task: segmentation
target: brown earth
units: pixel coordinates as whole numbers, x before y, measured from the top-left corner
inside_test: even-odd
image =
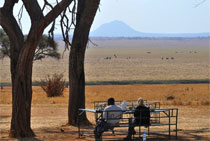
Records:
[[[93,108],[93,101],[103,100],[107,100],[108,97],[113,97],[117,100],[134,100],[139,98],[137,97],[142,97],[150,101],[161,101],[161,107],[165,108],[174,107],[179,109],[178,126],[178,140],[210,140],[210,93],[209,84],[175,84],[161,85],[106,85],[90,86],[86,86],[86,108]],[[81,139],[78,139],[77,127],[69,126],[66,125],[67,121],[68,107],[68,89],[65,89],[64,95],[63,97],[47,98],[43,90],[39,87],[33,87],[33,93],[31,126],[37,136],[35,138],[19,139],[22,140],[50,140],[94,140],[92,133],[92,129],[87,130],[90,132],[89,136],[86,136]],[[12,139],[8,137],[8,131],[10,126],[11,114],[11,87],[5,87],[0,90],[0,140],[18,140],[16,139]],[[151,131],[156,131],[160,129],[166,132],[149,135],[147,139],[150,140],[168,140],[167,133],[167,127],[153,128],[152,126]],[[122,140],[124,136],[109,136],[107,140]],[[88,114],[89,120],[94,123],[94,115]],[[174,98],[171,100],[166,100],[169,96]],[[172,135],[172,140],[176,139],[175,138],[173,133]],[[127,129],[123,130],[126,131]]]

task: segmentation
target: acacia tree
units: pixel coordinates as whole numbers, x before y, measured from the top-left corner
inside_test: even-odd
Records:
[[[24,6],[29,16],[31,21],[31,26],[27,38],[25,39],[22,31],[18,23],[13,14],[14,6],[20,0],[5,0],[3,7],[0,8],[0,24],[9,37],[10,43],[10,66],[12,85],[12,115],[10,131],[10,137],[31,137],[35,135],[31,128],[31,122],[30,124],[31,114],[32,88],[32,67],[35,51],[42,36],[44,30],[52,21],[54,26],[54,21],[59,15],[66,10],[73,0],[62,0],[55,5],[54,7],[49,4],[46,0],[44,0],[45,5],[41,8],[37,0],[22,0]],[[46,6],[50,6],[51,10],[46,14],[44,16],[44,10]]]

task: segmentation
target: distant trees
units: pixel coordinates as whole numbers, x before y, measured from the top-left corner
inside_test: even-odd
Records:
[[[34,59],[32,60],[40,60],[47,57],[51,57],[56,59],[60,59],[60,53],[58,51],[57,46],[58,46],[56,42],[48,37],[49,36],[43,35],[40,41],[39,42],[38,46],[35,52]],[[0,29],[0,59],[3,59],[5,57],[10,57],[10,42],[8,37],[4,31],[3,29]],[[27,36],[24,37],[27,38]]]

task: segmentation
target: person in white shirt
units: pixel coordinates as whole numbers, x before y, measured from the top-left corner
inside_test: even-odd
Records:
[[[115,101],[114,98],[109,98],[108,101],[108,105],[104,110],[103,114],[103,118],[107,123],[111,125],[115,125],[119,123],[122,113],[122,110],[119,106],[115,105]]]
[[[109,129],[113,130],[114,126],[118,124],[119,124],[120,119],[122,115],[122,110],[119,106],[115,105],[115,101],[114,98],[109,98],[108,101],[108,105],[104,110],[102,117],[97,123],[96,127],[94,131],[96,141],[101,140],[101,136],[104,131],[108,131],[108,129]]]

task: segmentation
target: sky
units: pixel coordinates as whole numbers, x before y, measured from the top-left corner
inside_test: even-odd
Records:
[[[127,24],[134,29],[141,32],[152,33],[193,33],[210,32],[210,0],[205,0],[200,6],[195,6],[204,0],[101,0],[100,5],[100,10],[98,10],[94,21],[91,30],[92,31],[96,29],[101,25],[116,20],[122,21]],[[22,23],[24,34],[28,32],[30,25],[30,21],[28,16],[26,12],[23,13]],[[16,16],[21,5],[21,0],[18,1],[20,2],[16,6],[14,12]],[[3,4],[4,0],[0,0],[0,8]],[[61,30],[56,30],[57,34]]]

